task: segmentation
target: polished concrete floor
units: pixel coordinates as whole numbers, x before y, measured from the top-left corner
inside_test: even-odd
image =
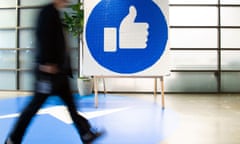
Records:
[[[207,94],[203,95],[194,94],[196,95],[167,95],[166,102],[166,106],[172,109],[179,114],[181,123],[179,127],[174,134],[164,140],[161,144],[214,144],[240,144],[240,95],[225,94],[211,95]]]
[[[166,94],[165,104],[167,109],[171,109],[173,111],[178,114],[179,122],[178,127],[168,136],[163,139],[160,144],[240,144],[240,94]],[[153,96],[144,94],[124,94],[124,96],[137,98],[148,101],[154,101]],[[6,98],[20,96],[27,96],[32,95],[28,93],[24,93],[0,92],[0,98]],[[157,99],[157,102],[160,106],[160,94]]]

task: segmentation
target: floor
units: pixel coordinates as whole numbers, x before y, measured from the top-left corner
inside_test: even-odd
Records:
[[[161,144],[176,144],[180,142],[182,144],[240,144],[240,95],[226,94],[211,95],[207,95],[167,95],[166,105],[173,110],[178,113],[180,117],[181,123],[179,127],[174,134],[165,139]]]
[[[157,144],[223,144],[240,144],[240,94],[166,94],[166,100],[165,98],[166,108],[165,112],[167,115],[167,122],[162,125],[163,129],[159,132],[155,129],[154,129],[157,133],[161,133],[161,136],[157,135],[155,136],[161,137]],[[111,95],[114,99],[114,95],[119,96],[126,98],[132,98],[140,100],[149,103],[154,103],[153,95],[148,94],[115,94]],[[18,96],[22,97],[31,95],[31,93],[24,93],[0,92],[0,96],[1,100],[12,98]],[[157,101],[158,108],[160,107],[160,96],[159,94]],[[113,103],[103,103],[106,105],[110,105]],[[105,121],[109,120],[106,117],[104,120]],[[151,143],[146,143],[146,142],[142,144],[153,144]],[[130,144],[134,144],[137,142],[129,143]],[[156,113],[159,113],[158,109],[157,109]],[[129,104],[124,103],[125,106]]]

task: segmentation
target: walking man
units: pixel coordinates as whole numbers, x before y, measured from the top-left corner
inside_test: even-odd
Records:
[[[5,142],[5,144],[21,144],[26,130],[31,121],[33,117],[41,107],[48,97],[53,94],[57,94],[62,99],[66,106],[73,121],[80,138],[84,144],[90,144],[97,138],[102,135],[102,132],[93,131],[90,124],[87,119],[78,114],[73,98],[69,82],[69,76],[72,76],[69,53],[67,49],[62,25],[59,12],[59,9],[64,7],[68,4],[68,0],[51,0],[53,2],[43,7],[39,14],[36,31],[37,48],[36,55],[36,65],[35,72],[36,80],[34,96],[28,105],[24,109]]]

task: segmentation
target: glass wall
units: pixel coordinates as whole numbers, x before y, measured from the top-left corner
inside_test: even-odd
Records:
[[[49,0],[0,0],[0,54],[0,90],[17,90],[28,91],[33,89],[33,78],[32,69],[34,62],[33,55],[34,57],[34,49],[36,44],[34,35],[36,18],[41,6],[50,2]],[[71,41],[71,53],[74,54],[74,58],[72,60],[74,67],[75,76],[77,74],[78,66],[78,42],[77,38],[69,37],[69,41]],[[79,0],[71,0],[71,3],[77,3]],[[74,85],[76,85],[76,81],[73,81]]]
[[[221,53],[220,52],[221,60],[221,91],[226,92],[240,92],[239,82],[240,82],[240,51],[240,22],[239,18],[240,14],[240,1],[232,0],[221,0],[221,9],[220,13],[221,17],[220,21],[221,27],[220,45]]]
[[[165,78],[165,91],[168,92],[214,92],[240,92],[240,38],[240,1],[236,0],[169,0],[169,6],[170,46],[173,64],[171,72],[171,76]],[[35,19],[41,5],[49,2],[49,0],[0,0],[0,80],[0,90],[31,90],[33,79],[31,69],[33,63],[32,58],[34,54],[35,41],[33,35],[34,31]],[[152,91],[152,80],[128,79],[123,84],[121,79],[110,79],[106,81],[108,90],[113,91]],[[78,39],[69,36],[69,41],[71,48],[73,68],[75,69],[75,75],[77,75],[78,65]],[[79,0],[72,0],[72,3],[76,3]],[[76,83],[73,83],[76,89]]]
[[[218,54],[219,44],[219,31],[218,27],[219,23],[219,8],[217,0],[169,0],[170,10],[170,38],[171,42],[170,44],[171,52],[173,60],[173,67],[172,72],[170,77],[166,77],[166,91],[175,92],[218,92],[218,77],[217,73],[219,68],[218,62],[219,58]]]
[[[240,92],[240,87],[238,88],[240,77],[239,78],[240,66],[240,62],[239,58],[240,54],[240,41],[238,40],[240,37],[240,1],[232,0],[169,0],[170,12],[170,28],[171,52],[173,59],[173,69],[170,77],[166,77],[166,91],[171,92]]]

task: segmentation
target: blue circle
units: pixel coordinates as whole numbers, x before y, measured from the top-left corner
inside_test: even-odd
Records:
[[[143,0],[140,2],[137,0],[127,0],[129,1],[117,0],[112,1],[106,0],[101,0],[92,11],[87,21],[86,28],[86,41],[90,52],[93,57],[99,64],[107,69],[117,73],[124,74],[130,74],[140,72],[150,67],[158,61],[161,57],[165,49],[168,37],[168,28],[166,20],[160,8],[151,0]],[[124,17],[128,15],[130,6],[134,6],[137,11],[137,16],[134,22],[148,23],[149,27],[148,31],[149,35],[148,36],[147,47],[144,49],[119,49],[119,31],[120,24]],[[104,52],[104,27],[113,27],[117,29],[117,52]]]

